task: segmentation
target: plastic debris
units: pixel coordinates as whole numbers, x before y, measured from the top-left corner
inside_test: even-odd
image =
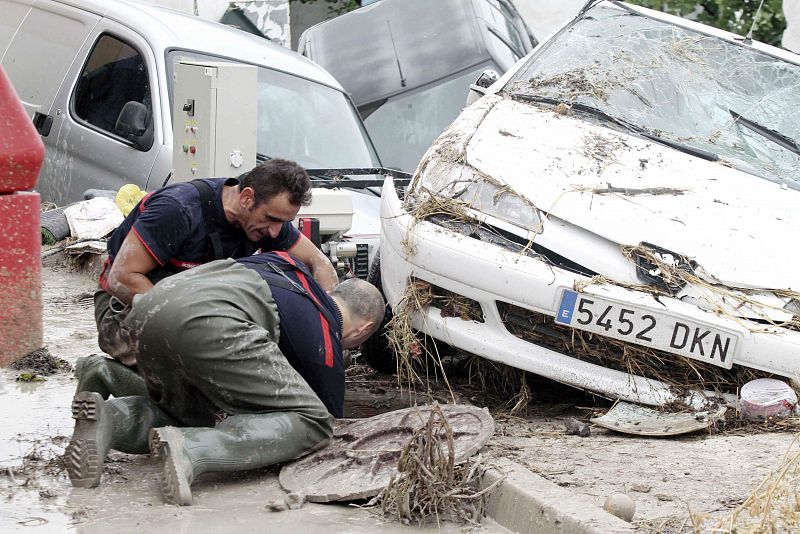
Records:
[[[791,387],[781,380],[766,378],[762,378],[748,382],[742,387],[740,395],[740,410],[742,415],[748,419],[759,420],[769,418],[783,418],[792,415],[798,403],[797,395]]]
[[[98,239],[107,235],[115,229],[123,222],[124,218],[112,199],[101,197],[96,197],[92,199],[77,203],[64,209],[64,213],[69,224],[71,235],[79,239]]]
[[[117,206],[124,216],[126,217],[139,201],[147,194],[134,184],[126,184],[119,189],[115,201]]]

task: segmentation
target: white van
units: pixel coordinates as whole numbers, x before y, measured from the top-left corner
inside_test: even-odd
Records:
[[[79,199],[87,188],[116,189],[129,182],[151,190],[164,185],[172,167],[172,83],[175,64],[181,60],[227,62],[258,66],[257,148],[260,158],[281,156],[312,168],[369,168],[381,166],[355,108],[335,79],[321,68],[296,53],[236,29],[161,8],[124,0],[0,0],[0,62],[43,138],[47,153],[37,187],[43,199],[61,204]],[[130,128],[131,121],[117,121],[126,103],[137,102],[135,109],[144,110],[141,128]]]

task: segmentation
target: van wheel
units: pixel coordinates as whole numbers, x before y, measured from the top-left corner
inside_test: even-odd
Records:
[[[386,326],[393,317],[392,310],[387,301],[385,309],[384,316],[380,326],[362,345],[361,352],[370,366],[379,371],[392,374],[396,372],[397,368],[397,361],[396,356],[390,346],[386,337]],[[367,281],[376,287],[383,296],[380,265],[380,251],[377,252],[368,273]]]

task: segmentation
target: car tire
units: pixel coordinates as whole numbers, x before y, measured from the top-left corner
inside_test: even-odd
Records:
[[[394,351],[389,345],[386,335],[386,327],[393,317],[392,309],[387,301],[383,319],[380,326],[376,332],[361,345],[361,354],[372,368],[378,371],[389,374],[397,374],[397,357]],[[458,372],[464,368],[469,358],[459,354],[453,347],[417,332],[417,339],[426,347],[431,347],[440,358],[445,372]],[[385,298],[382,287],[380,260],[380,254],[378,250],[368,272],[367,281],[376,287]],[[427,365],[433,364],[434,358],[427,358]]]
[[[371,367],[381,372],[393,374],[397,371],[397,360],[393,350],[389,345],[386,335],[386,326],[393,317],[392,310],[387,301],[385,308],[384,316],[379,329],[363,343],[361,349],[361,353]],[[380,261],[380,251],[377,252],[368,272],[367,281],[373,285],[383,294],[382,287]]]

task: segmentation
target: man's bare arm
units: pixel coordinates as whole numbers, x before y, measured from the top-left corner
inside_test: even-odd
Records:
[[[124,303],[131,305],[134,295],[148,292],[153,285],[146,275],[157,266],[157,262],[137,236],[134,231],[130,231],[124,240],[118,253],[115,257],[108,275],[108,288],[110,293]]]
[[[335,269],[327,257],[305,236],[301,234],[300,238],[289,251],[293,255],[299,259],[308,266],[315,279],[326,292],[330,292],[338,283],[338,277]]]

